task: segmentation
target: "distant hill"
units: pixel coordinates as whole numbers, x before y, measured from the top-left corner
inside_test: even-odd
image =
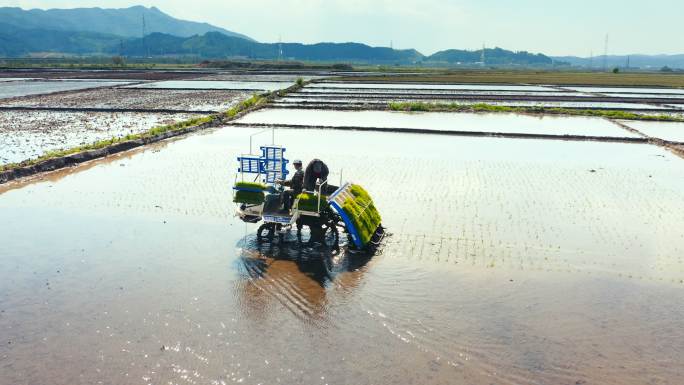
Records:
[[[200,36],[194,36],[187,38],[183,38],[157,33],[146,36],[144,43],[147,49],[143,50],[143,39],[131,39],[124,43],[123,54],[127,56],[158,55],[194,55],[204,58],[220,59],[225,58],[268,59],[288,59],[310,61],[351,61],[356,62],[405,64],[414,63],[422,59],[423,55],[415,50],[396,50],[384,47],[371,47],[365,44],[353,43],[320,43],[311,45],[296,43],[260,43],[230,36],[215,32],[210,32]]]
[[[684,54],[674,55],[644,55],[636,54],[634,55],[608,55],[606,58],[606,66],[610,68],[618,67],[623,68],[627,67],[629,60],[629,67],[633,68],[654,69],[659,69],[666,66],[675,69],[684,69]],[[554,57],[554,59],[561,60],[569,63],[574,66],[588,67],[599,69],[603,67],[604,59],[604,55],[591,58],[576,57],[574,56]]]
[[[24,10],[20,8],[8,7],[0,7],[0,23],[24,29],[34,29],[60,31],[69,31],[103,33],[125,37],[140,37],[142,33],[142,20],[144,15],[147,33],[159,32],[184,37],[203,34],[209,32],[220,32],[226,35],[252,40],[247,36],[233,32],[205,23],[186,21],[174,18],[164,13],[155,7],[147,8],[140,5],[128,8],[117,9],[87,8],[61,9],[39,10],[41,9]]]
[[[515,52],[503,49],[497,48],[484,50],[484,64],[491,65],[526,65],[530,66],[549,65],[553,65],[553,59],[542,54],[533,54],[525,51]],[[469,65],[482,62],[482,50],[471,51],[451,49],[438,52],[428,57],[423,61],[427,62],[440,63],[452,65],[456,64]]]
[[[308,45],[297,43],[261,43],[215,32],[188,37],[181,37],[159,33],[153,33],[143,38],[125,38],[114,35],[90,32],[52,31],[41,29],[22,29],[0,23],[0,56],[13,57],[27,56],[32,53],[57,53],[82,55],[133,56],[194,56],[204,59],[227,59],[234,58],[257,59],[281,59],[311,61],[333,61],[375,63],[408,64],[421,60],[424,56],[414,50],[395,50],[390,48],[374,47],[356,43],[323,43]]]
[[[66,54],[89,55],[105,54],[110,55],[122,40],[122,37],[100,33],[88,32],[60,31],[40,29],[23,29],[0,22],[0,56],[7,57],[19,57],[41,52],[49,52]]]
[[[413,49],[398,50],[386,47],[373,47],[358,43],[325,43],[311,44],[289,43],[260,43],[244,35],[208,24],[181,20],[170,16],[154,7],[135,6],[121,9],[84,8],[43,10],[0,7],[0,57],[19,57],[35,55],[52,56],[64,55],[125,56],[145,57],[152,56],[189,56],[203,59],[248,59],[271,60],[275,59],[309,61],[344,62],[391,65],[418,65],[450,67],[468,66],[533,67],[545,67],[563,65],[601,69],[603,65],[603,57],[585,58],[569,56],[565,57],[554,57],[522,51],[516,52],[498,48],[484,50],[484,63],[482,63],[482,49],[473,51],[452,49],[441,51],[427,57]],[[629,55],[629,64],[631,68],[659,69],[666,66],[673,69],[684,69],[684,55]],[[627,66],[627,56],[608,56],[605,64],[610,68]],[[141,39],[143,14],[145,19],[146,37]]]

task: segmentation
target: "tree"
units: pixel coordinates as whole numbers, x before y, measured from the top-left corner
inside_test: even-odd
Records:
[[[615,74],[618,74],[620,71],[621,70],[617,67],[616,67],[611,71]]]

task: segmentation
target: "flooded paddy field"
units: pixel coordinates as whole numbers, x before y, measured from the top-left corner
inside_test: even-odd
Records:
[[[684,143],[684,123],[676,122],[657,122],[635,121],[622,121],[621,123],[642,133],[650,137],[676,142],[680,142]]]
[[[684,88],[665,88],[631,87],[588,87],[586,86],[570,87],[565,86],[562,88],[574,91],[583,92],[594,93],[609,94],[613,93],[618,94],[628,93],[639,94],[667,94],[684,96]]]
[[[263,73],[235,72],[226,72],[224,73],[214,74],[201,77],[195,80],[212,81],[242,81],[253,82],[257,81],[274,82],[284,82],[293,83],[300,79],[305,81],[316,80],[330,77],[332,74],[323,72],[317,73],[277,73],[279,72]]]
[[[344,178],[363,184],[373,196],[389,233],[380,253],[369,259],[347,256],[347,268],[331,279],[321,274],[312,250],[297,251],[295,245],[257,246],[254,225],[246,225],[234,217],[231,196],[233,162],[259,128],[231,126],[152,146],[45,176],[42,180],[0,186],[0,218],[11,225],[0,232],[0,367],[7,383],[254,384],[280,383],[335,384],[421,383],[442,384],[676,384],[684,374],[684,333],[680,326],[684,268],[684,216],[684,160],[659,147],[642,144],[452,137],[440,135],[277,129],[276,138],[293,158],[324,158],[337,178],[342,167]]]
[[[200,80],[184,80],[180,81],[169,81],[153,82],[129,86],[127,87],[134,88],[159,89],[196,89],[200,90],[204,89],[225,90],[243,90],[266,91],[272,91],[286,88],[292,85],[294,82],[258,81],[222,81]]]
[[[81,69],[77,70],[55,69],[4,69],[0,71],[0,79],[5,78],[21,78],[46,79],[87,79],[96,80],[107,79],[130,80],[165,80],[194,78],[215,73],[215,71],[191,70],[127,70],[123,69],[117,70],[89,70]]]
[[[678,113],[684,105],[684,95],[681,89],[669,88],[634,88],[572,87],[548,85],[477,84],[397,83],[379,83],[319,81],[308,85],[299,91],[277,101],[279,105],[287,104],[316,105],[322,108],[335,108],[339,106],[357,106],[363,104],[376,109],[393,101],[406,102],[449,103],[469,104],[484,103],[497,105],[526,107],[533,106],[555,108],[614,110],[621,110],[646,113]]]
[[[240,101],[250,96],[249,92],[217,90],[144,90],[124,88],[109,88],[105,89],[86,90],[81,92],[53,95],[44,95],[21,98],[5,101],[0,101],[0,107],[68,108],[135,109],[156,110],[154,109],[193,111],[216,111],[227,110]]]
[[[175,123],[184,120],[229,109],[239,102],[251,96],[252,92],[224,89],[144,89],[124,88],[123,86],[141,82],[94,79],[70,79],[66,80],[16,81],[0,82],[0,164],[14,163],[37,157],[50,151],[67,149],[101,140],[143,132],[157,126]],[[46,72],[51,76],[63,75],[68,76],[79,73],[85,76],[95,74],[89,71],[72,72]],[[138,74],[153,78],[149,72],[130,72],[127,76]],[[97,73],[115,75],[114,70]],[[157,84],[152,81],[143,84]],[[206,82],[211,88],[211,82]]]
[[[626,130],[614,123],[600,118],[580,117],[536,116],[516,114],[454,113],[435,112],[413,113],[382,111],[340,111],[287,109],[269,108],[249,114],[237,121],[242,124],[256,124],[277,126],[281,125],[344,127],[375,127],[403,129],[421,129],[428,130],[534,134],[617,137],[639,137],[639,135]]]
[[[539,92],[554,91],[553,88],[542,86],[516,85],[504,85],[460,84],[440,84],[388,83],[361,83],[339,82],[321,82],[309,85],[310,88],[320,88],[324,89],[328,88],[332,89],[341,88],[347,89],[351,88],[360,89],[400,89],[409,90],[413,89],[424,90],[459,90],[516,91]]]
[[[387,106],[392,102],[406,102],[417,101],[429,103],[455,103],[463,105],[470,105],[484,103],[493,105],[514,106],[528,106],[577,109],[594,109],[613,110],[636,111],[663,111],[676,112],[681,108],[676,105],[667,105],[635,103],[574,101],[547,101],[525,100],[503,101],[496,97],[488,98],[449,99],[437,98],[432,99],[428,98],[417,98],[409,96],[405,97],[381,98],[369,98],[359,97],[351,99],[346,98],[309,97],[286,96],[288,97],[279,98],[276,103],[298,104],[307,105],[314,104],[322,106],[328,106],[332,108],[336,106],[347,106],[356,104],[360,104],[380,106]]]
[[[0,82],[0,99],[24,96],[43,94],[66,91],[79,90],[93,88],[118,86],[123,85],[130,84],[130,82],[118,81],[76,81],[54,80],[52,81],[22,81]]]
[[[120,137],[145,131],[153,127],[177,122],[202,115],[184,113],[180,114],[167,114],[124,112],[70,112],[48,111],[0,111],[0,164],[14,163],[37,157],[47,152],[75,147],[114,137]]]

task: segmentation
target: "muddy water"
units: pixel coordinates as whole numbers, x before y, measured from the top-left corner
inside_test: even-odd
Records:
[[[509,95],[532,96],[593,96],[590,94],[577,92],[565,91],[560,92],[549,88],[548,91],[534,91],[530,92],[522,91],[490,90],[453,89],[449,90],[441,89],[404,89],[384,88],[380,89],[364,88],[329,88],[323,89],[315,85],[307,85],[296,93],[291,93],[288,95],[296,95],[300,93],[320,93],[343,96],[349,94],[359,95],[376,94],[429,95],[442,95],[461,94],[490,96],[495,95]]]
[[[637,121],[622,121],[621,123],[626,125],[648,136],[665,140],[679,142],[684,142],[684,123],[678,122],[659,122]]]
[[[120,112],[113,113],[101,112],[67,112],[45,111],[1,111],[0,116],[0,164],[19,162],[42,155],[47,152],[71,148],[115,137],[122,137],[128,134],[133,134],[148,130],[156,126],[169,124],[199,116],[195,114],[167,114]]]
[[[192,80],[176,81],[172,80],[170,81],[165,81],[146,83],[137,85],[129,86],[129,88],[148,88],[171,89],[205,89],[228,90],[253,90],[258,91],[262,90],[271,91],[286,88],[292,85],[295,82],[265,81],[214,81]]]
[[[584,86],[578,87],[569,87],[563,86],[564,90],[565,89],[571,90],[579,92],[602,93],[626,93],[624,92],[633,93],[656,94],[675,94],[684,95],[684,89],[678,88],[644,88],[638,87],[634,88],[622,87],[588,87]]]
[[[416,113],[381,111],[342,111],[285,109],[269,108],[244,116],[238,122],[247,123],[287,124],[334,126],[408,128],[484,132],[496,132],[538,134],[600,136],[621,137],[638,137],[638,135],[628,131],[609,121],[600,118],[544,116],[492,113],[487,114],[477,113],[452,113],[432,112]]]
[[[423,90],[469,90],[492,91],[555,91],[555,89],[550,87],[538,86],[514,85],[492,85],[470,84],[426,84],[396,83],[359,83],[343,82],[341,83],[327,82],[309,84],[308,88],[325,88],[362,89],[412,89]]]
[[[165,90],[118,88],[88,90],[76,93],[42,95],[5,101],[0,101],[0,105],[5,106],[39,107],[44,108],[61,108],[65,107],[78,108],[123,108],[156,110],[163,109],[171,109],[187,111],[212,111],[227,110],[241,100],[246,99],[250,96],[248,92],[217,90]]]
[[[233,159],[246,148],[251,129],[230,127],[90,164],[24,186],[14,185],[0,195],[0,220],[6,225],[0,233],[0,370],[6,383],[168,384],[278,383],[295,384],[454,384],[677,384],[684,373],[683,284],[684,162],[656,146],[501,139],[451,138],[427,135],[279,130],[276,137],[294,158],[324,157],[334,172],[365,185],[373,195],[391,233],[380,253],[370,259],[348,257],[346,270],[329,279],[322,275],[315,250],[298,251],[291,242],[279,247],[258,247],[254,240],[254,227],[234,219],[230,199]]]
[[[603,102],[585,102],[581,101],[577,102],[535,101],[494,101],[485,99],[484,103],[496,105],[515,106],[527,106],[548,107],[571,108],[606,109],[635,110],[662,110],[676,108],[668,105],[663,106],[651,104],[635,103]],[[386,105],[391,102],[396,101],[415,101],[431,103],[445,103],[474,104],[483,103],[483,100],[462,99],[464,100],[452,99],[448,100],[436,98],[434,99],[414,98],[408,95],[404,97],[372,98],[357,97],[349,98],[342,97],[338,98],[307,96],[290,96],[278,99],[283,102],[290,103],[334,103],[341,104],[358,103]]]
[[[98,87],[105,87],[129,84],[131,82],[113,81],[19,81],[21,82],[10,81],[10,82],[0,82],[0,99],[13,97],[42,94],[63,91],[86,89]]]

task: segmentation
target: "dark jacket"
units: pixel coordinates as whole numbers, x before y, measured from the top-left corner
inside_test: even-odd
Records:
[[[313,159],[307,166],[304,175],[304,189],[307,191],[315,191],[315,184],[318,179],[322,182],[327,180],[329,172],[327,165],[319,159]]]
[[[296,170],[294,174],[290,180],[283,181],[282,185],[291,187],[295,194],[299,195],[302,191],[304,178],[304,171],[300,170]]]

